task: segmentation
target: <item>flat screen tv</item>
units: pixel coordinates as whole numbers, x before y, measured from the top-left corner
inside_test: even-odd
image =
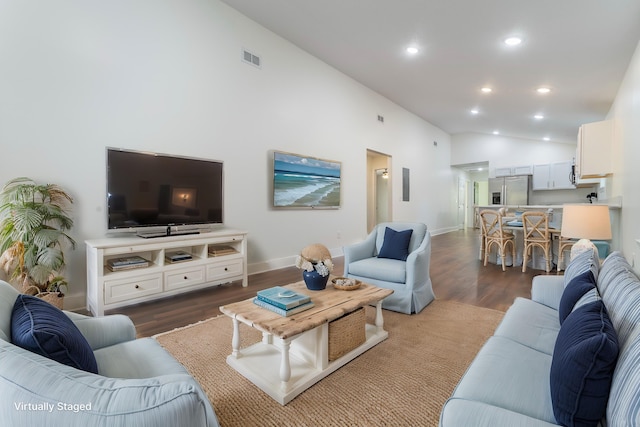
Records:
[[[175,234],[178,226],[185,226],[183,230],[194,230],[196,225],[211,224],[221,224],[223,220],[223,163],[218,161],[112,148],[107,148],[107,200],[108,230],[113,231],[136,231],[144,237],[154,237],[166,229],[166,234]]]

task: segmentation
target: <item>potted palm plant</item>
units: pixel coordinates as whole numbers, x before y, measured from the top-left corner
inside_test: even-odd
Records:
[[[22,287],[23,292],[39,296],[61,308],[64,294],[67,289],[67,282],[61,274],[65,266],[64,250],[67,245],[75,249],[75,241],[66,233],[73,227],[73,222],[67,210],[74,201],[67,192],[55,184],[39,184],[26,177],[20,177],[9,181],[0,192],[0,268],[10,275],[12,281]]]

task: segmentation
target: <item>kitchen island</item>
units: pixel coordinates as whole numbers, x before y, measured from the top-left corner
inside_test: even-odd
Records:
[[[479,213],[483,209],[498,210],[501,208],[505,208],[507,212],[506,216],[515,216],[515,212],[521,212],[534,210],[545,211],[552,210],[552,216],[549,221],[560,226],[561,223],[563,204],[551,204],[549,205],[473,205],[474,215],[473,226],[478,229],[480,228]],[[594,203],[594,204],[605,205],[609,206],[612,217],[612,233],[615,239],[615,232],[617,225],[614,225],[614,220],[619,214],[622,204],[620,198],[615,199],[610,201]],[[577,202],[571,202],[572,205]]]
[[[479,212],[483,210],[498,210],[502,208],[506,209],[505,217],[512,219],[519,213],[527,211],[541,211],[550,213],[550,228],[557,230],[553,233],[552,260],[552,265],[557,265],[558,261],[558,246],[562,221],[562,217],[563,205],[474,205],[474,228],[481,229]],[[617,250],[619,239],[619,221],[621,206],[621,200],[617,199],[606,203],[595,203],[593,204],[605,205],[609,206],[610,211],[612,234],[613,238],[609,243],[610,250]],[[516,259],[512,260],[510,254],[507,254],[506,266],[522,266],[523,238],[522,230],[515,227],[509,227],[510,231],[514,232],[516,239],[515,243],[516,249]],[[533,248],[533,253],[530,261],[527,266],[534,269],[544,270],[545,260],[538,248]],[[497,257],[495,251],[489,254],[489,262],[496,264],[501,264],[501,258]],[[568,260],[569,253],[564,251],[564,260]],[[479,250],[479,259],[482,259],[482,249]]]

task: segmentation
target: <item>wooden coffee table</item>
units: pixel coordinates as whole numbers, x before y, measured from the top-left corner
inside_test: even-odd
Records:
[[[345,291],[336,289],[329,283],[326,289],[321,291],[309,291],[303,281],[284,286],[298,292],[309,295],[316,306],[312,308],[289,317],[283,317],[254,304],[252,299],[220,307],[221,312],[233,319],[232,353],[227,358],[228,364],[281,404],[285,405],[302,392],[320,380],[387,338],[389,334],[383,329],[382,300],[394,291],[363,283],[357,290]],[[375,304],[376,308],[374,325],[365,324],[365,341],[335,360],[329,360],[329,323],[362,307]],[[261,331],[263,336],[262,341],[242,349],[240,347],[240,322]]]

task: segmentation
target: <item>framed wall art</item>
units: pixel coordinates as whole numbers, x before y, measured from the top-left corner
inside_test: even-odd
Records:
[[[338,209],[341,203],[341,162],[277,151],[273,151],[273,207],[281,208]]]

